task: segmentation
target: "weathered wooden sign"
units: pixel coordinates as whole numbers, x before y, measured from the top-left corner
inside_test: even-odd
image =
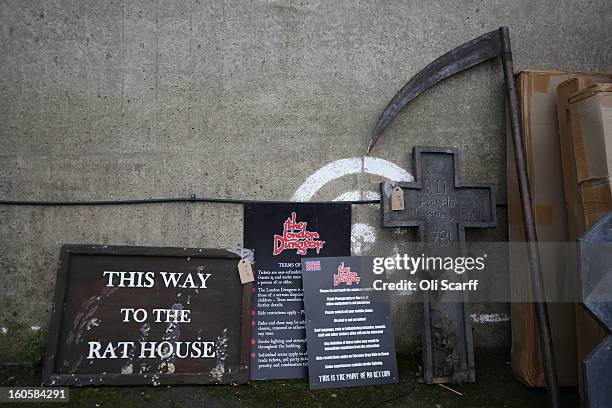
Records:
[[[241,249],[198,249],[65,245],[61,249],[53,311],[43,375],[43,384],[61,386],[149,384],[153,385],[172,384],[247,383],[249,378],[249,344],[252,283],[241,284],[237,266],[243,257],[253,262],[252,251]]]
[[[302,264],[306,324],[309,380],[311,389],[318,389],[389,384],[398,382],[397,367],[393,331],[387,291],[373,290],[375,280],[384,281],[386,276],[373,274],[373,257],[329,257],[327,258],[304,258]]]
[[[418,227],[418,238],[424,245],[427,256],[448,257],[462,256],[465,237],[465,228],[475,228],[492,227],[496,225],[494,186],[490,184],[464,184],[459,175],[459,152],[453,148],[415,147],[413,159],[416,182],[400,182],[395,186],[381,182],[381,206],[383,227]],[[423,350],[424,378],[426,383],[453,382],[474,382],[475,378],[472,336],[467,293],[460,291],[442,291],[435,293],[427,290],[424,294],[423,321]],[[443,276],[450,282],[464,282],[465,275],[443,270],[431,270],[424,272],[425,278],[438,279]],[[404,206],[394,207],[392,195],[398,191],[402,194]]]

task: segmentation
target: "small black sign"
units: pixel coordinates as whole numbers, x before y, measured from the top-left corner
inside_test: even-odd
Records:
[[[243,256],[252,261],[252,252],[248,250],[200,249],[64,245],[61,251],[52,319],[43,374],[43,384],[58,386],[83,386],[96,385],[244,383],[248,382],[250,318],[252,283],[241,285],[237,265]]]
[[[254,250],[257,257],[255,291],[253,298],[253,313],[251,345],[251,380],[305,378],[307,374],[306,338],[304,324],[303,295],[301,277],[301,258],[305,256],[335,256],[350,255],[351,204],[339,203],[252,203],[245,205],[244,224],[244,245]]]
[[[398,379],[394,339],[387,292],[374,290],[372,285],[375,280],[385,281],[385,274],[377,275],[373,273],[373,257],[334,257],[332,258],[302,258],[302,267],[306,324],[309,380],[311,389],[335,388],[396,383]]]

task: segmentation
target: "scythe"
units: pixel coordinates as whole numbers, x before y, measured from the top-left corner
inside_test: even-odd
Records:
[[[510,115],[509,115],[522,209],[533,288],[535,309],[541,352],[544,364],[546,382],[553,408],[559,407],[559,392],[553,351],[552,340],[544,290],[540,259],[538,249],[533,206],[530,191],[518,98],[513,75],[514,75],[509,33],[508,27],[502,27],[465,43],[446,53],[425,67],[404,85],[382,112],[372,133],[367,152],[369,153],[382,135],[385,129],[402,108],[431,86],[452,75],[490,59],[501,57]]]

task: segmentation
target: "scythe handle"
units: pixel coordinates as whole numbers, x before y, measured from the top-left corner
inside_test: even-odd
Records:
[[[510,113],[510,122],[516,166],[523,218],[528,249],[529,266],[531,271],[532,285],[535,298],[535,311],[538,329],[540,349],[544,364],[546,384],[550,395],[553,408],[559,408],[559,389],[550,327],[547,307],[545,301],[545,294],[541,266],[537,244],[537,237],[531,193],[528,176],[526,158],[517,91],[514,79],[514,72],[508,27],[501,27],[502,51],[501,55]]]

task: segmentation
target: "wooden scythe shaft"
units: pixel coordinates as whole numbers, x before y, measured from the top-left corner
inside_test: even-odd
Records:
[[[510,122],[516,166],[523,218],[528,249],[529,265],[531,272],[533,290],[536,298],[534,302],[541,352],[544,362],[545,377],[553,408],[559,408],[559,389],[553,350],[552,338],[547,307],[545,301],[545,295],[544,284],[537,242],[537,234],[535,225],[534,212],[528,175],[518,98],[515,81],[509,33],[507,27],[500,28],[502,43],[502,63],[510,113]]]

